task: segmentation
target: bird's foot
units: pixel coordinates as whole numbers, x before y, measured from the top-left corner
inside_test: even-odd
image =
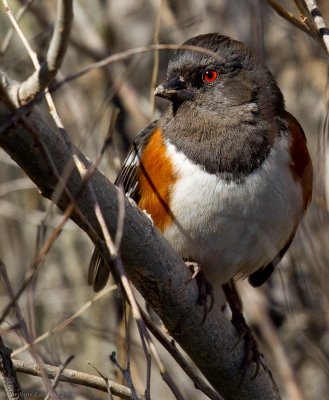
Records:
[[[232,350],[236,348],[239,343],[244,339],[245,354],[241,366],[240,365],[241,375],[239,385],[240,386],[242,382],[246,372],[251,363],[255,363],[255,371],[251,378],[251,380],[255,379],[258,374],[260,367],[263,363],[262,359],[263,355],[259,350],[258,344],[252,333],[250,327],[248,326],[242,313],[233,313],[231,321],[237,332],[239,336],[237,341]]]
[[[241,341],[244,340],[245,346],[245,354],[241,366],[240,365],[241,375],[239,386],[240,386],[247,370],[251,363],[256,363],[255,371],[251,379],[255,379],[259,371],[261,365],[265,367],[262,360],[263,354],[260,353],[257,342],[254,337],[251,330],[246,322],[242,312],[242,304],[234,283],[233,281],[222,285],[227,301],[228,302],[232,312],[232,319],[231,321],[239,336],[237,341],[232,350],[236,348]]]
[[[205,277],[200,265],[196,262],[186,261],[185,263],[189,268],[191,270],[192,274],[191,278],[186,282],[186,284],[190,283],[193,279],[196,279],[198,286],[199,293],[198,298],[198,304],[204,307],[204,314],[201,323],[203,325],[209,313],[212,309],[214,305],[214,299],[213,288],[211,284]],[[210,298],[210,303],[208,306],[208,298]]]

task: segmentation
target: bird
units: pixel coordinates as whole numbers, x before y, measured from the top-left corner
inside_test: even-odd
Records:
[[[260,286],[268,279],[288,249],[312,198],[312,165],[304,132],[298,121],[286,110],[283,95],[270,71],[248,46],[241,42],[217,33],[207,33],[189,39],[174,52],[169,61],[166,80],[155,89],[155,96],[168,100],[168,106],[159,119],[154,121],[138,134],[130,149],[115,183],[124,188],[126,195],[151,216],[154,224],[183,259],[199,266],[207,281],[214,286],[226,285],[233,279],[247,278],[253,287]],[[97,292],[104,287],[109,275],[109,270],[96,247],[91,260],[88,280]]]

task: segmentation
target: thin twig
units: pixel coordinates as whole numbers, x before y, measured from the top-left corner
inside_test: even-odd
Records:
[[[225,400],[217,393],[198,375],[194,371],[176,347],[174,343],[170,342],[167,338],[151,320],[140,306],[140,311],[142,315],[144,322],[146,326],[154,336],[164,347],[186,374],[190,377],[194,384],[196,388],[203,392],[207,396],[212,400]]]
[[[135,400],[137,399],[137,394],[131,375],[130,368],[128,367],[126,368],[122,367],[116,358],[116,353],[114,352],[112,352],[110,356],[110,359],[112,362],[119,370],[123,376],[129,387],[131,388],[133,397],[134,399]],[[145,396],[146,399],[149,397]]]
[[[108,391],[106,384],[102,378],[75,370],[69,369],[64,369],[59,377],[59,381],[72,383],[96,389],[104,392]],[[41,376],[40,365],[19,360],[13,360],[13,364],[16,372],[23,373],[34,376]],[[124,386],[111,381],[109,381],[111,393],[123,399],[133,400],[132,394],[130,389]],[[43,364],[43,367],[50,379],[54,379],[58,374],[59,367]],[[144,396],[138,395],[138,400],[144,400]]]
[[[55,390],[60,380],[60,377],[64,370],[73,359],[76,356],[72,355],[67,358],[67,359],[58,369],[58,371],[54,379],[52,386],[53,390]],[[48,392],[44,400],[49,400],[50,396],[50,393]]]
[[[47,53],[46,60],[41,66],[40,64],[37,55],[33,50],[23,32],[20,28],[8,4],[8,0],[3,0],[6,11],[25,48],[29,55],[35,68],[35,72],[27,79],[19,85],[17,92],[17,101],[21,106],[32,100],[40,93],[44,93],[48,106],[49,111],[56,125],[62,134],[63,138],[66,138],[64,126],[57,111],[52,97],[47,88],[55,76],[61,64],[67,49],[69,36],[73,17],[73,13],[72,0],[57,0],[57,14],[53,33],[49,48]]]
[[[156,48],[153,53],[154,60],[153,65],[150,93],[151,115],[152,119],[154,117],[155,105],[155,101],[154,90],[156,86],[158,74],[159,66],[159,52]],[[159,44],[160,22],[161,24],[161,12],[164,4],[164,0],[160,0],[160,2],[156,18],[153,39],[153,43],[155,44]]]
[[[7,0],[2,0],[3,4],[4,4],[5,10],[14,28],[21,40],[24,46],[30,57],[35,68],[35,69],[39,70],[40,66],[37,55],[32,49],[26,37],[20,28],[16,19],[11,9]]]
[[[24,104],[34,98],[39,93],[43,92],[48,86],[55,76],[61,64],[67,49],[73,17],[73,13],[72,0],[57,0],[57,14],[53,33],[45,61],[44,61],[41,66],[35,53],[31,48],[27,40],[16,22],[11,17],[11,20],[31,58],[36,71],[27,79],[22,83],[19,92],[19,99],[21,104]],[[50,110],[54,104],[49,104]],[[7,0],[3,0],[6,4]]]
[[[106,295],[116,289],[117,289],[117,285],[113,285],[106,288],[100,292],[95,295],[92,299],[87,302],[80,308],[74,313],[63,321],[50,330],[41,335],[34,340],[32,344],[35,345],[50,337],[51,336],[59,333],[77,318],[83,314],[92,305]],[[27,344],[13,351],[13,357],[28,349],[30,344]]]
[[[279,15],[285,19],[293,25],[304,32],[313,37],[315,37],[314,36],[313,32],[309,30],[308,26],[302,21],[298,19],[290,12],[283,7],[275,0],[266,0],[266,1],[277,13]]]
[[[300,16],[303,22],[307,25],[309,29],[313,34],[313,36],[318,40],[320,36],[318,32],[314,23],[313,18],[311,14],[308,9],[307,4],[306,6],[305,0],[294,0],[294,2],[296,6],[300,12]]]
[[[117,53],[107,57],[101,60],[91,64],[81,69],[75,73],[70,75],[64,79],[55,84],[50,88],[50,93],[56,90],[63,85],[80,77],[96,69],[101,68],[113,63],[125,60],[133,56],[149,52],[155,50],[178,50],[178,49],[195,51],[196,52],[206,54],[213,57],[219,61],[219,62],[223,62],[223,58],[219,54],[212,51],[199,46],[187,45],[163,44],[156,44],[132,49]]]
[[[41,376],[45,385],[45,386],[49,393],[51,393],[53,399],[60,400],[56,394],[53,390],[50,384],[49,380],[42,367],[42,360],[39,354],[35,350],[34,346],[30,345],[30,349],[31,354],[34,359],[41,367]],[[22,334],[24,338],[29,344],[33,343],[32,342],[32,338],[26,324],[17,301],[13,305],[15,309],[16,317],[19,323],[19,327]],[[9,278],[7,274],[6,267],[0,259],[0,271],[1,277],[8,294],[13,301],[14,297],[14,291],[11,285]]]
[[[66,210],[61,221],[53,231],[51,235],[40,251],[37,257],[33,262],[31,267],[27,273],[24,279],[16,293],[11,300],[4,309],[0,318],[0,326],[7,316],[11,308],[15,305],[27,286],[31,281],[42,266],[44,260],[46,256],[50,250],[52,245],[60,234],[64,226],[65,225],[74,209],[74,204],[72,201]]]
[[[0,50],[0,54],[4,54],[6,51],[9,45],[15,30],[12,26],[8,31],[4,39]],[[14,18],[18,24],[19,21],[23,16],[27,10],[33,3],[36,0],[28,0],[27,2],[23,4],[17,12]]]
[[[109,381],[108,377],[107,377],[102,373],[100,371],[97,367],[90,362],[87,363],[98,373],[98,374],[104,381],[106,385],[110,400],[114,400],[111,391]]]

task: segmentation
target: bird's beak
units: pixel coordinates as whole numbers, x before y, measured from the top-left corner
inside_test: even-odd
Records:
[[[186,83],[180,79],[176,77],[166,81],[158,86],[155,90],[154,94],[159,97],[165,98],[165,99],[173,101],[180,101],[193,100],[195,97],[195,93],[192,89],[187,87]]]

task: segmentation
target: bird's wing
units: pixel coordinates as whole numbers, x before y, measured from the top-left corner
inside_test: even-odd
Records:
[[[305,134],[301,126],[295,118],[290,113],[286,112],[285,120],[288,125],[288,128],[291,134],[291,142],[290,151],[292,162],[290,166],[295,180],[300,182],[303,198],[304,210],[305,212],[311,200],[312,195],[313,171],[310,156],[307,149],[306,138]],[[296,232],[297,226],[300,221],[296,221],[296,226],[284,247],[280,251],[278,255],[268,264],[264,266],[249,276],[249,281],[252,286],[257,287],[263,284],[270,276],[283,257],[290,246]]]
[[[158,121],[154,121],[138,134],[131,146],[124,162],[122,168],[115,181],[115,185],[120,186],[122,185],[126,195],[138,203],[139,199],[138,177],[140,172],[139,167],[142,152],[156,126]]]
[[[118,186],[122,186],[127,196],[134,200],[137,204],[139,200],[139,188],[138,186],[139,166],[141,154],[153,131],[157,124],[157,121],[154,121],[138,134],[130,148],[121,170],[116,179],[115,184]],[[97,292],[104,288],[109,277],[110,269],[101,256],[99,249],[96,246],[95,248],[90,261],[88,275],[88,284],[93,286],[94,290]]]

